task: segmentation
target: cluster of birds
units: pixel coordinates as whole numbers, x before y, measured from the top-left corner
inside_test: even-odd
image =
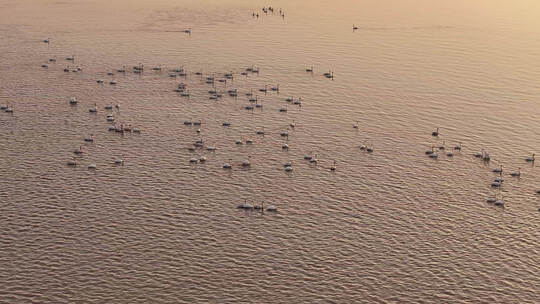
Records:
[[[252,202],[251,204],[247,202],[247,198],[245,201],[237,206],[238,209],[240,209],[248,211],[258,210],[259,211],[264,212],[265,209],[264,204],[262,201],[260,205],[256,205],[256,204]],[[277,207],[273,205],[268,205],[270,206],[266,207],[266,211],[271,212],[276,212],[278,211]]]
[[[204,75],[202,71],[190,73],[183,67],[168,69],[161,66],[153,66],[150,71],[160,73],[165,70],[170,78],[184,77],[185,80],[189,74],[199,75],[200,80],[211,86],[208,92],[210,100],[218,100],[227,95],[236,99],[239,95],[239,90],[235,88],[227,88],[227,81],[232,82],[235,76],[234,72],[216,73]],[[118,123],[116,116],[120,114],[120,105],[107,104],[103,108],[106,114],[106,121],[110,123],[108,131],[121,134],[132,133],[141,134],[141,129],[122,122]],[[250,90],[244,93],[249,103],[242,108],[248,110],[262,109],[263,105],[258,96],[254,91],[266,95],[272,92],[279,94],[280,90],[279,84],[266,84],[262,87]],[[105,73],[112,78],[108,81],[99,78],[95,82],[99,85],[109,84],[114,87],[118,82],[115,77],[118,74],[124,75],[131,73],[143,75],[146,69],[144,64],[140,63],[129,68],[124,67]],[[279,108],[279,113],[288,113],[288,104],[301,108],[303,101],[301,97],[291,97],[284,98],[285,105]],[[84,145],[80,145],[77,149],[72,151],[76,155],[65,163],[69,166],[77,167],[85,153]],[[211,152],[217,151],[216,147],[207,145],[201,136],[188,150],[195,153],[199,148]],[[297,126],[294,120],[288,124],[287,129],[280,132],[279,136],[286,139],[281,148],[285,150],[289,149],[289,132]],[[232,169],[237,166],[248,169],[251,165],[251,160],[249,156],[239,164],[234,164],[231,159],[222,165],[222,169]],[[77,73],[83,70],[81,66],[75,66],[75,55],[64,58],[72,64],[65,67],[62,71]],[[260,71],[259,67],[253,65],[244,68],[238,73],[242,76],[258,75]],[[184,97],[190,98],[190,93],[188,89],[188,84],[181,82],[173,91]],[[238,208],[246,210],[264,210],[263,205],[248,204],[247,201]],[[184,120],[184,125],[198,127],[196,131],[200,135],[202,120]],[[254,139],[242,137],[235,141],[235,145],[254,144]],[[303,157],[312,164],[319,163],[318,157],[310,152]],[[206,162],[207,158],[203,154],[197,157],[193,157],[188,161],[193,164]],[[91,114],[96,115],[101,111],[95,102],[87,111]],[[285,173],[293,171],[292,160],[283,164]],[[75,97],[71,97],[67,103],[72,107],[79,105],[79,100]],[[84,144],[94,144],[94,134],[84,138]],[[48,64],[43,64],[42,68],[49,68],[49,64],[53,64],[57,62],[56,58],[48,58]],[[124,165],[124,157],[114,159],[113,165]],[[269,132],[263,128],[256,131],[256,135],[266,136]],[[330,71],[321,76],[334,80],[334,73]],[[96,163],[89,163],[86,168],[93,170],[97,169]],[[8,105],[0,107],[7,112],[14,112]],[[276,206],[267,206],[266,211],[277,211]],[[337,164],[335,160],[329,169],[335,172]],[[231,122],[225,120],[221,126],[226,127],[231,126]],[[273,12],[274,8],[269,7],[262,10],[266,13]],[[305,69],[306,72],[313,74],[315,68],[311,67]],[[224,87],[220,90],[215,87],[217,83],[222,83]],[[52,39],[48,38],[42,42],[50,43]],[[367,148],[367,152],[373,152],[373,148]],[[280,9],[280,14],[284,14]]]
[[[266,7],[263,7],[261,10],[262,12],[260,16],[259,12],[253,12],[252,15],[253,18],[258,18],[263,14],[268,15],[269,13],[273,15],[274,13],[275,8],[274,8],[270,6]],[[285,12],[280,7],[279,12],[279,14],[284,20],[285,16]]]
[[[491,170],[494,174],[495,173],[499,175],[491,182],[490,186],[499,190],[497,194],[493,196],[488,197],[486,201],[497,206],[504,207],[505,203],[503,197],[500,193],[500,189],[502,186],[504,181],[503,174],[503,165],[500,166]],[[425,153],[428,157],[435,159],[439,158],[439,153],[442,153],[446,152],[445,140],[437,149],[442,152],[436,153],[435,146],[431,146],[431,150],[426,150]],[[485,162],[491,162],[491,157],[489,153],[483,149],[481,151],[473,154],[475,158],[480,159]],[[447,157],[453,157],[455,151],[462,151],[461,143],[454,146],[451,151],[447,151],[446,154]],[[519,170],[510,172],[509,175],[512,177],[520,178],[521,174],[521,168],[517,168]],[[524,158],[524,161],[530,163],[534,163],[535,159],[535,154],[532,154],[532,156]],[[440,128],[438,128],[430,134],[435,137],[438,137],[442,134],[439,132]],[[536,193],[540,195],[540,190],[537,190]],[[538,210],[540,211],[540,207]]]
[[[132,127],[131,124],[126,125],[126,126],[122,123],[119,125],[116,124],[113,112],[113,105],[109,104],[104,106],[104,110],[107,112],[106,117],[106,121],[114,124],[109,126],[108,130],[114,132],[122,134],[134,132],[136,134],[140,134],[141,130],[136,127]],[[85,146],[81,145],[72,152],[76,155],[72,159],[67,161],[67,165],[74,167],[78,166],[78,160],[80,160],[86,152],[83,148]],[[84,143],[89,144],[94,143],[94,134],[89,134],[91,135],[83,139]],[[69,105],[73,107],[78,105],[78,99],[72,96],[69,100]],[[93,103],[95,104],[89,108],[89,114],[97,114],[98,112],[97,104]],[[124,157],[121,158],[115,158],[112,164],[119,165],[124,165]],[[86,167],[90,170],[94,170],[97,169],[97,165],[95,163],[91,163]],[[120,107],[117,103],[114,107],[118,114],[120,113]]]
[[[232,82],[235,76],[233,72],[213,73],[205,76],[201,70],[193,73],[212,88],[208,89],[209,100],[218,100],[227,95],[236,99],[239,95],[238,89],[234,88],[227,89],[227,81]],[[110,123],[107,131],[123,134],[130,133],[141,134],[141,129],[130,124],[118,123],[115,114],[120,114],[120,106],[108,104],[104,108],[106,115],[106,121]],[[191,157],[188,161],[192,164],[203,163],[207,161],[206,157],[199,152],[203,149],[212,153],[218,149],[214,146],[207,145],[202,136],[187,149],[200,155]],[[106,73],[113,78],[108,81],[99,78],[95,81],[100,85],[107,83],[112,86],[117,85],[117,81],[114,77],[116,73],[124,74],[131,73],[143,75],[145,68],[143,64],[139,63],[130,69],[123,67]],[[453,146],[451,150],[447,150],[444,142],[438,147],[433,146],[424,153],[430,158],[437,159],[442,154],[451,157],[462,149],[461,144]],[[251,89],[244,93],[249,103],[241,108],[252,111],[264,108],[255,91]],[[296,128],[296,121],[291,121],[286,129],[278,134],[287,140],[281,145],[281,149],[286,150],[290,149],[289,140],[289,132]],[[223,169],[230,170],[237,166],[244,168],[251,168],[251,160],[250,156],[235,165],[231,159],[222,165]],[[174,78],[181,77],[187,78],[189,72],[183,67],[168,69],[168,77]],[[301,107],[303,99],[291,97],[285,98],[286,104],[279,108],[279,112],[284,113],[288,111],[288,103]],[[64,68],[63,72],[81,72],[83,67],[75,66],[75,55],[64,58],[72,64]],[[252,65],[242,69],[239,74],[246,77],[260,74],[260,68]],[[491,183],[491,187],[500,189],[504,181],[502,177],[503,170],[501,166],[492,170],[500,175]],[[67,162],[67,166],[78,166],[77,157],[82,157],[85,152],[82,145],[73,151],[75,157]],[[271,92],[280,93],[279,83],[275,85],[266,85],[255,90],[266,95]],[[173,91],[184,97],[190,97],[187,83],[180,83]],[[248,204],[247,201],[237,207],[246,210],[264,210],[263,205]],[[318,155],[311,152],[304,155],[303,160],[313,164],[319,164]],[[184,125],[197,127],[196,132],[200,135],[202,120],[184,120]],[[503,197],[494,196],[487,199],[488,203],[493,203],[498,206],[504,206]],[[233,144],[238,145],[250,145],[254,143],[253,139],[241,137]],[[491,157],[487,151],[482,151],[473,155],[485,161],[490,161]],[[359,149],[368,153],[374,153],[373,143],[360,145]],[[292,161],[288,161],[283,164],[283,170],[288,173],[293,171]],[[0,106],[0,110],[13,114],[13,108],[9,104]],[[323,77],[334,80],[334,72],[330,70],[322,74]],[[42,64],[42,68],[48,68],[50,64],[56,63],[56,58],[48,58],[48,64]],[[274,13],[274,8],[269,6],[262,9],[263,14]],[[98,114],[97,103],[88,109],[90,114]],[[114,159],[113,164],[118,165],[124,165],[124,157]],[[78,106],[78,100],[74,97],[68,100],[70,106]],[[150,69],[155,72],[160,72],[167,69],[161,66],[155,66]],[[269,134],[263,127],[254,133],[263,136]],[[84,143],[94,143],[94,137],[92,133],[89,137],[84,138]],[[337,171],[337,162],[333,161],[328,170]],[[514,177],[519,177],[522,173],[518,170],[509,174]],[[311,66],[305,69],[305,72],[313,74],[315,69]],[[224,127],[231,127],[231,122],[225,121],[220,124]],[[440,135],[438,127],[431,135],[438,138]],[[97,168],[96,164],[90,163],[87,168],[93,170]],[[277,211],[276,206],[268,206],[267,211]],[[216,82],[224,85],[221,91],[216,88]],[[534,162],[534,153],[532,157],[526,158],[526,162]],[[352,125],[355,130],[359,128],[358,121]],[[50,45],[51,37],[42,41]],[[185,29],[185,33],[191,34],[191,29]],[[284,17],[284,12],[280,9],[280,16]],[[258,13],[253,12],[253,16],[258,18]],[[353,23],[353,30],[359,29]],[[540,195],[540,189],[536,192]]]

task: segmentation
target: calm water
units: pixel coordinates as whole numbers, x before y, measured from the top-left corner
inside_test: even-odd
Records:
[[[523,159],[540,150],[540,38],[540,4],[536,1],[404,1],[393,0],[279,1],[65,1],[0,0],[0,104],[10,104],[15,114],[0,113],[0,302],[5,303],[442,303],[540,303],[540,232],[539,169]],[[238,88],[239,97],[208,100],[210,86],[193,73],[197,71],[220,78],[231,70],[236,76],[225,88]],[[139,127],[143,133],[121,135],[109,131],[104,105],[120,104],[120,112],[113,111],[117,121]],[[486,197],[497,194],[489,185],[495,176],[490,170],[503,164],[505,209],[486,203]],[[463,150],[450,159],[442,153],[437,161],[426,157],[423,151],[444,141],[448,149],[462,142]],[[245,199],[279,207],[279,213],[244,212],[235,207]],[[107,76],[105,72],[140,63],[147,67],[142,76],[130,73]],[[263,104],[263,110],[243,111],[251,88]],[[216,152],[187,150],[202,135],[206,144],[219,148]],[[85,152],[76,168],[65,166],[81,143]],[[182,65],[188,70],[188,78],[169,78],[167,70]],[[269,4],[276,8],[275,14],[252,19],[251,13]],[[84,69],[78,73],[63,73],[69,55]],[[290,96],[302,97],[302,108],[288,103],[288,113],[278,112]],[[279,135],[295,119],[297,127],[289,131],[288,152],[280,148],[287,141]],[[191,98],[182,97],[173,91],[179,82],[186,82]],[[201,135],[183,123],[185,119],[202,120]],[[493,159],[487,164],[472,156],[485,148]],[[247,66],[258,65],[261,74],[239,75]],[[317,154],[320,163],[314,166],[302,158],[307,153]],[[258,88],[279,84],[280,92],[259,93]],[[208,160],[203,164],[190,164],[188,159],[204,155]],[[253,145],[234,145],[241,136],[254,140]],[[119,81],[116,86],[96,84],[98,78]],[[374,145],[374,154],[359,150],[361,144]],[[229,172],[220,167],[231,158],[235,168]],[[248,170],[237,166],[249,156],[252,166]],[[292,160],[294,172],[284,172],[282,164]],[[53,56],[58,60],[46,69],[39,67]],[[333,81],[321,76],[330,69],[336,73]],[[126,165],[116,167],[112,161],[123,156]],[[507,173],[520,169],[522,178],[511,178]],[[71,95],[79,100],[77,107],[67,105]],[[82,140],[94,133],[95,143],[85,144]],[[441,137],[431,137],[432,130],[440,126]],[[99,110],[95,115],[87,111],[95,102]],[[284,8],[285,19],[279,17],[277,8]],[[89,163],[96,163],[98,170],[87,170]],[[162,73],[149,69],[162,64]],[[328,170],[335,159],[337,171]],[[266,136],[254,134],[264,127]],[[192,36],[181,31],[192,27]],[[314,65],[314,74],[304,71]],[[52,37],[50,45],[40,41]]]

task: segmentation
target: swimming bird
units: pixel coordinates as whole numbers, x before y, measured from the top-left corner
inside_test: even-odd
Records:
[[[244,160],[241,165],[243,166],[241,167],[250,167],[251,165],[250,160],[249,162],[250,156],[248,156],[248,159]]]
[[[493,203],[497,206],[504,206],[505,204],[503,200],[503,198],[501,195],[501,199],[500,199],[494,202],[496,203]]]
[[[244,203],[240,204],[239,204],[237,208],[247,210],[253,209],[253,206],[247,203],[247,198]]]
[[[224,169],[232,169],[232,159],[229,159],[229,162],[225,163],[223,166]]]
[[[498,168],[496,168],[492,169],[492,172],[497,173],[502,173],[503,171],[503,165],[499,165],[501,166]]]
[[[277,207],[276,207],[272,205],[271,205],[267,207],[267,211],[272,212],[276,212],[278,211]]]
[[[439,136],[439,128],[437,128],[435,132],[434,130],[432,133],[432,136]]]
[[[87,142],[93,142],[94,141],[93,136],[93,134],[91,134],[90,137],[84,138],[84,141]]]
[[[481,152],[477,152],[473,155],[477,158],[482,158],[484,154],[484,150],[482,148]]]
[[[525,159],[527,162],[534,162],[535,160],[535,154],[532,154],[532,156]]]
[[[520,168],[518,168],[518,171],[511,172],[510,175],[514,177],[519,177],[521,175],[520,170]]]
[[[84,153],[82,149],[82,145],[79,147],[80,148],[73,151],[74,153],[74,154],[78,155],[82,155]]]

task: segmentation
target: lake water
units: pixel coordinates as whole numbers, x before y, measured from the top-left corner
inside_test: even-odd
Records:
[[[540,233],[539,168],[524,158],[540,150],[540,3],[536,1],[406,1],[400,0],[272,1],[98,1],[0,0],[0,104],[9,104],[15,113],[0,113],[0,303],[539,303]],[[238,96],[210,100],[205,77],[212,75],[221,80],[227,71],[235,77],[226,83],[214,82],[218,92],[238,88]],[[141,134],[109,132],[105,114],[113,113],[117,123],[140,128]],[[278,212],[243,211],[236,207],[245,200],[277,206]],[[499,191],[490,186],[498,166],[503,165],[503,184]],[[245,111],[251,89],[263,107]],[[81,144],[84,153],[75,168],[66,165]],[[169,69],[184,66],[188,77],[169,78]],[[188,149],[200,138],[216,152]],[[435,160],[424,155],[431,146],[446,146]],[[189,99],[173,91],[181,81],[187,85]],[[492,160],[485,163],[472,155],[485,148]],[[504,208],[485,202],[494,195],[505,200]],[[445,153],[460,143],[463,149],[448,158]],[[287,137],[279,136],[293,120],[296,124]],[[82,72],[62,72],[67,65],[82,67]],[[318,157],[318,165],[303,159],[305,153]],[[190,158],[206,156],[206,163],[189,163]],[[261,72],[240,75],[252,64]],[[146,69],[139,75],[131,70],[141,62]],[[283,163],[291,160],[294,171],[285,173]],[[183,125],[189,119],[203,121],[201,126]],[[264,14],[261,7],[274,6],[274,13]],[[235,145],[239,139],[251,139],[253,144]],[[361,144],[374,148],[373,154],[359,149]],[[302,98],[301,107],[284,100]],[[120,105],[120,111],[103,109],[108,105]],[[221,168],[230,158],[233,170]],[[77,97],[77,106],[69,106],[70,97]],[[250,168],[239,166],[249,156]],[[321,75],[333,70],[333,80]],[[114,165],[114,159],[124,159],[124,165]],[[520,169],[520,179],[508,174]],[[94,143],[82,141],[93,133]],[[125,65],[128,73],[115,73]],[[88,113],[95,103],[99,112]],[[269,89],[279,84],[279,94]],[[430,134],[440,127],[438,138]],[[73,54],[75,63],[64,60]],[[255,134],[264,128],[265,136]],[[161,65],[161,72],[150,69]]]

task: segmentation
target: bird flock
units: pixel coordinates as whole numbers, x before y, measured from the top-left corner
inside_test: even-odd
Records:
[[[504,183],[503,170],[503,164],[490,170],[497,175],[490,184],[489,186],[497,191],[494,195],[490,196],[486,199],[486,202],[501,207],[505,206],[504,196],[499,192]],[[461,143],[454,146],[449,150],[447,149],[445,140],[437,147],[432,144],[431,149],[425,151],[425,153],[429,158],[436,159],[443,155],[452,158],[455,152],[461,152],[462,148]],[[493,159],[487,151],[483,149],[479,152],[472,153],[474,157],[488,164]],[[516,170],[508,173],[509,176],[515,178],[521,178],[521,167]],[[522,160],[527,163],[535,163],[535,154],[533,153],[530,157],[526,157]],[[431,133],[432,136],[437,138],[441,137],[440,128],[436,128],[436,130]],[[540,190],[536,190],[536,194],[540,194]],[[538,211],[540,211],[539,207]]]
[[[262,109],[264,105],[258,98],[258,94],[281,94],[279,83],[266,85],[243,92],[228,85],[243,78],[261,74],[261,69],[254,65],[237,68],[236,72],[230,71],[206,74],[201,71],[189,72],[182,66],[169,68],[159,65],[150,68],[150,73],[161,73],[166,70],[168,78],[180,78],[184,79],[172,91],[185,98],[191,98],[190,85],[187,81],[188,75],[196,75],[200,82],[208,85],[208,99],[218,101],[228,97],[236,99],[243,95],[247,99],[247,103],[242,106],[242,110],[251,111]],[[120,113],[120,104],[106,104],[103,108],[105,119],[109,124],[107,131],[123,135],[130,134],[140,135],[144,132],[140,128],[129,123],[119,122],[116,116]],[[202,155],[201,151],[214,152],[219,149],[213,145],[207,143],[202,135],[186,149],[193,154],[188,163],[194,165],[204,163],[208,160],[206,156]],[[131,73],[143,76],[148,72],[143,63],[139,63],[129,68],[124,66],[105,73],[112,78],[108,81],[101,79],[95,79],[97,85],[105,85],[116,86],[118,82],[116,76]],[[267,130],[263,127],[255,131],[254,136],[264,136],[277,133],[285,140],[281,145],[280,150],[286,150],[290,148],[289,136],[297,126],[297,122],[294,120],[287,123],[287,127],[280,130]],[[499,190],[504,186],[503,165],[492,169],[497,176],[489,186],[498,190],[498,194],[487,198],[487,202],[503,207],[505,203]],[[453,157],[455,153],[462,151],[462,145],[458,144],[449,149],[444,141],[437,147],[433,145],[425,153],[429,158],[437,159],[442,156]],[[283,99],[285,103],[277,110],[285,115],[289,110],[289,106],[301,108],[303,104],[303,98],[290,96]],[[85,153],[84,144],[73,150],[73,156],[66,162],[66,166],[75,167],[81,165]],[[225,170],[232,170],[237,167],[245,170],[253,165],[250,156],[240,162],[234,162],[231,158],[221,166]],[[276,212],[278,207],[270,205],[265,208],[263,204],[248,203],[246,199],[238,208],[244,210],[254,210]],[[75,65],[75,54],[64,58],[68,64],[62,71],[66,73],[78,73],[83,71],[82,67]],[[197,135],[202,133],[203,120],[190,118],[185,120],[183,124],[187,127],[195,127]],[[233,145],[253,145],[255,142],[251,136],[240,135]],[[320,162],[316,153],[310,152],[303,155],[303,161],[316,165]],[[474,153],[474,157],[486,162],[492,159],[486,150]],[[360,145],[358,149],[367,153],[374,153],[373,143]],[[88,109],[89,115],[97,115],[103,111],[94,103]],[[291,160],[282,164],[283,171],[290,173],[295,169]],[[57,60],[54,56],[40,66],[45,69],[49,69],[50,65],[56,64]],[[14,110],[9,103],[0,107],[1,111],[13,115]],[[67,102],[70,107],[79,106],[80,102],[76,97],[71,97]],[[330,70],[319,75],[334,81],[335,74]],[[118,157],[113,159],[112,164],[119,166],[124,165],[124,157]],[[275,13],[271,6],[262,8],[262,13],[266,15]],[[94,142],[95,136],[91,134],[83,139],[84,143],[90,144]],[[334,159],[328,169],[332,172],[338,171],[337,163]],[[514,178],[520,178],[522,173],[519,169],[508,174]],[[441,138],[440,127],[430,134],[437,138]],[[313,75],[315,71],[313,65],[304,69],[305,72]],[[535,155],[530,156],[523,160],[532,164],[535,160]],[[86,165],[89,170],[96,170],[97,166],[94,162]],[[230,127],[232,123],[224,120],[220,125],[224,128]],[[358,121],[352,124],[352,129],[359,129]],[[286,13],[279,8],[279,14],[283,19]],[[53,39],[48,38],[42,41],[49,45]],[[253,12],[252,17],[259,18],[259,13]],[[191,28],[183,31],[191,36]],[[354,24],[353,30],[359,29]],[[540,189],[535,192],[540,195]],[[219,89],[217,84],[222,84]]]

